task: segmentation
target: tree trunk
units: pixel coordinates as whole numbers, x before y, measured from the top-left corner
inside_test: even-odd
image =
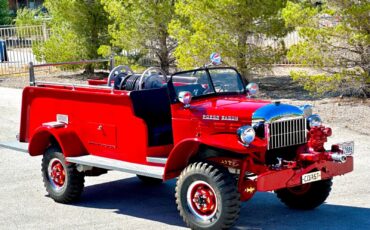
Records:
[[[169,53],[168,49],[167,44],[168,33],[166,31],[162,31],[160,38],[160,50],[159,55],[160,65],[161,69],[163,69],[168,75],[169,71],[170,64],[169,61]]]
[[[94,74],[94,65],[92,64],[87,64],[86,66],[85,64],[84,73],[85,74],[90,75]]]
[[[249,81],[251,79],[248,79],[249,75],[248,66],[246,62],[246,56],[248,51],[247,46],[247,33],[243,33],[239,35],[238,40],[238,49],[239,55],[236,61],[237,67],[238,70],[243,77]]]

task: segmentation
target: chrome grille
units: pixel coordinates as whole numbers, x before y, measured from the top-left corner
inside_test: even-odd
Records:
[[[291,118],[277,121],[273,122],[268,125],[268,138],[269,142],[268,149],[273,149],[302,144],[307,142],[307,138],[306,119],[301,117],[297,118]]]

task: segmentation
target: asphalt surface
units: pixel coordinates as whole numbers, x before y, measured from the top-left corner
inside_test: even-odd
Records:
[[[175,179],[158,186],[148,186],[144,185],[132,175],[119,172],[110,172],[99,177],[86,177],[85,189],[79,202],[71,205],[58,204],[48,197],[43,185],[40,171],[41,157],[31,157],[24,153],[6,149],[0,147],[0,229],[146,229],[173,229],[186,228],[178,213],[174,198]],[[355,140],[355,169],[352,173],[335,178],[332,191],[326,203],[313,211],[298,211],[289,209],[282,204],[273,193],[258,193],[250,201],[243,203],[240,217],[234,229],[280,229],[284,230],[297,229],[370,229],[370,147],[370,137],[345,129],[336,128],[332,123],[334,136],[329,139],[330,143],[348,140]],[[21,90],[0,88],[0,141],[13,140],[19,128]]]

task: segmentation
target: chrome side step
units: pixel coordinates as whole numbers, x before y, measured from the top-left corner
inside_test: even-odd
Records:
[[[154,157],[147,157],[146,160],[147,158],[147,162],[154,163],[163,164],[165,165],[167,161],[168,158]]]
[[[9,141],[5,142],[0,142],[0,147],[6,148],[9,149],[26,153],[28,153],[28,143],[25,143],[17,141]]]
[[[164,167],[154,166],[150,166],[133,163],[117,160],[97,156],[89,155],[74,157],[68,157],[65,159],[69,162],[78,164],[83,165],[90,166],[107,169],[120,171],[145,176],[162,179],[164,172]]]

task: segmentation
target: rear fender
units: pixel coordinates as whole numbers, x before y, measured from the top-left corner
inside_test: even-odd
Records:
[[[77,134],[70,128],[68,126],[55,128],[55,127],[42,126],[38,128],[32,136],[30,141],[28,150],[30,155],[33,156],[42,155],[49,146],[53,144],[52,139],[54,138],[59,145],[65,157],[70,157],[83,155],[87,153],[87,151]]]

